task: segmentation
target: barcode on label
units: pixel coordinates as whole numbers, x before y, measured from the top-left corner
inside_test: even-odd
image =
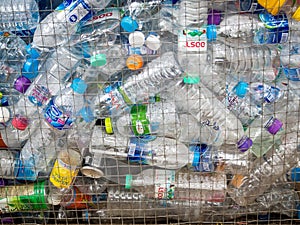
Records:
[[[282,33],[282,34],[281,38],[280,43],[284,43],[288,41],[288,38],[289,34],[287,33]]]

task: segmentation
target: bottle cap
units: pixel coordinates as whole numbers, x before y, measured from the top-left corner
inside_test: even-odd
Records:
[[[155,51],[159,49],[161,45],[161,40],[160,42],[159,36],[152,34],[151,34],[148,36],[147,37],[145,41],[145,45],[150,49]]]
[[[138,22],[137,24],[136,20],[132,19],[130,16],[126,16],[122,18],[121,22],[121,26],[126,32],[130,32],[130,33],[135,31],[138,27]]]
[[[10,117],[10,112],[8,108],[4,107],[0,107],[0,123],[5,123],[9,121]]]
[[[28,127],[29,123],[28,119],[25,117],[20,115],[16,115],[12,120],[12,126],[19,130],[24,130]]]
[[[238,97],[242,98],[245,97],[246,93],[247,95],[249,85],[248,84],[248,83],[241,81],[235,86],[234,91],[235,89],[235,93]]]
[[[91,107],[87,106],[85,107],[83,107],[79,112],[80,116],[82,117],[84,121],[88,123],[93,121],[94,119],[93,111],[92,111]]]
[[[143,67],[143,60],[142,56],[136,54],[132,54],[134,55],[131,55],[127,58],[126,63],[127,67],[131,70],[137,70]]]
[[[27,59],[23,66],[22,73],[22,75],[30,79],[34,79],[38,74],[38,70],[39,62],[37,59],[35,59],[29,58],[31,59]]]
[[[132,185],[131,186],[132,182],[132,178],[133,178],[131,174],[127,174],[126,176],[125,187],[127,189],[131,189]]]
[[[108,118],[105,118],[104,122],[105,126],[105,130],[107,134],[113,134],[113,130],[111,118],[107,117]]]
[[[84,80],[83,80],[79,78],[75,78],[72,83],[71,86],[71,87],[74,91],[75,92],[81,94],[82,94],[86,91],[87,85]]]
[[[129,34],[128,40],[130,45],[135,48],[141,47],[143,46],[145,42],[145,38],[144,34],[140,31],[134,31],[134,32]]]
[[[31,84],[31,82],[28,78],[24,76],[21,76],[17,78],[14,83],[14,88],[21,93],[24,94]]]
[[[292,18],[298,21],[300,21],[300,5],[294,13],[293,12]]]
[[[32,48],[31,44],[27,44],[29,45],[26,45],[25,49],[27,53],[28,54],[29,54],[32,59],[36,59],[40,57],[40,55],[39,51],[34,48]]]
[[[208,25],[219,25],[221,23],[221,19],[222,20],[220,11],[216,10],[211,10],[211,12],[209,12],[208,19],[207,18],[208,22],[207,21]]]
[[[106,55],[104,54],[99,54],[91,56],[90,61],[92,66],[97,67],[104,66],[107,62]]]
[[[251,147],[253,143],[251,139],[246,136],[243,136],[238,142],[237,144],[239,151],[244,152],[245,152]]]
[[[193,158],[192,166],[195,167],[199,167],[200,161],[200,152],[198,151],[194,151]]]
[[[183,78],[184,83],[191,84],[196,84],[200,82],[200,77],[197,77],[189,76],[188,75]]]
[[[215,41],[217,38],[217,30],[216,25],[208,25],[206,29],[206,33],[208,41]]]
[[[103,177],[104,175],[103,171],[95,167],[89,166],[83,166],[80,170],[82,174],[88,177],[93,178],[97,178],[95,179]]]
[[[275,118],[274,118],[271,125],[270,126],[269,125],[267,129],[269,133],[272,133],[270,134],[274,135],[282,128],[283,124],[281,121]]]
[[[290,179],[295,182],[299,182],[300,180],[300,168],[296,167],[292,169],[290,173]]]

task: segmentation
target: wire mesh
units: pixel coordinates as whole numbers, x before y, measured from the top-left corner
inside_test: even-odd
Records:
[[[297,224],[299,220],[299,92],[299,1],[226,0],[1,0],[0,5],[0,55],[0,141],[0,216],[2,224],[229,224]]]

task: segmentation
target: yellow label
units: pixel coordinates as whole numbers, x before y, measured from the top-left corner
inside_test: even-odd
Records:
[[[283,6],[286,1],[284,0],[279,0],[281,1],[275,0],[258,0],[258,3],[266,9],[270,14],[274,15],[278,14],[279,11],[282,6]]]
[[[77,169],[79,168],[73,168],[69,165],[63,162],[62,160],[58,159],[57,159],[54,165],[50,175],[50,182],[55,186],[59,188],[69,188],[72,182],[74,177],[76,177],[77,174],[79,170]]]
[[[299,6],[292,16],[292,18],[298,21],[300,21],[300,8]]]

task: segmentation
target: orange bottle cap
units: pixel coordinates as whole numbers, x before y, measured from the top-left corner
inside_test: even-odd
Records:
[[[135,54],[131,55],[130,55],[126,61],[126,63],[127,67],[131,70],[137,70],[143,67],[143,60],[142,56]]]

